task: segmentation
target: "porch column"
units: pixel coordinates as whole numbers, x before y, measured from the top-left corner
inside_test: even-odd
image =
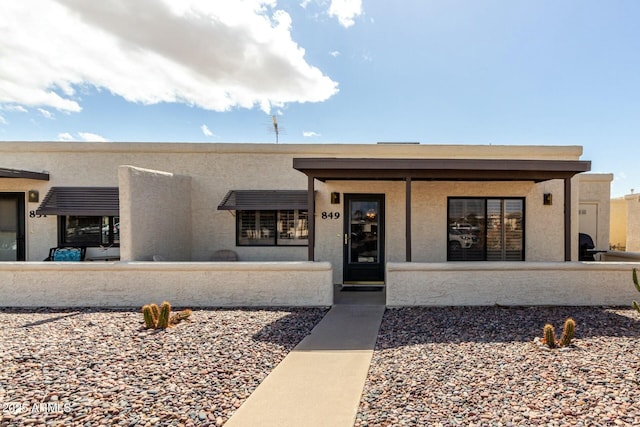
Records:
[[[571,178],[564,178],[564,229],[565,241],[564,245],[565,253],[565,261],[571,261],[572,251],[572,238],[571,225],[572,205],[571,201],[572,197]]]
[[[406,262],[412,262],[412,253],[411,230],[411,193],[412,181],[411,177],[406,177],[406,192],[405,196],[406,208],[406,227],[405,231],[406,251]]]
[[[315,255],[314,251],[315,247],[315,179],[313,176],[309,175],[308,178],[308,192],[307,196],[308,214],[308,261],[314,261]]]

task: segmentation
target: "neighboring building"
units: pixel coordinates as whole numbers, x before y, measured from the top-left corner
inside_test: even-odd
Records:
[[[580,174],[590,170],[590,162],[581,160],[581,146],[505,146],[477,145],[357,144],[236,144],[4,142],[0,148],[0,260],[42,261],[55,246],[87,246],[87,259],[120,257],[123,261],[159,258],[171,261],[210,261],[219,250],[233,250],[242,261],[329,261],[333,267],[334,283],[383,283],[386,262],[533,261],[551,262],[577,260],[578,231],[587,227],[600,249],[609,243],[609,185],[612,177],[607,174]],[[583,209],[588,222],[579,221]]]
[[[610,199],[610,248],[613,250],[624,251],[626,250],[627,232],[627,203],[624,197],[617,198]]]
[[[620,198],[610,200],[611,206],[611,243],[613,248],[618,250],[630,252],[640,252],[640,194],[632,193]]]
[[[584,174],[578,175],[579,179],[579,229],[580,233],[588,234],[592,239],[595,245],[595,249],[605,251],[609,249],[610,245],[610,188],[613,178],[613,174],[594,174]]]

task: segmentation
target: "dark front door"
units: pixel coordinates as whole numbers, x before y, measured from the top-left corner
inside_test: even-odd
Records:
[[[384,283],[384,202],[384,194],[344,194],[345,203],[344,226],[344,261],[343,265],[344,277],[344,283],[363,284]]]
[[[24,193],[0,193],[0,261],[25,261],[25,232],[24,203]]]

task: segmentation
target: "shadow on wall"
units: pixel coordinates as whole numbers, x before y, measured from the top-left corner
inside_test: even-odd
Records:
[[[603,336],[640,337],[640,318],[634,309],[626,308],[618,310],[599,307],[562,307],[418,307],[391,309],[386,310],[379,333],[376,346],[377,350],[429,343],[451,343],[474,342],[484,343],[529,342],[541,335],[543,327],[546,323],[550,323],[560,330],[566,318],[571,317],[577,322],[576,339]]]

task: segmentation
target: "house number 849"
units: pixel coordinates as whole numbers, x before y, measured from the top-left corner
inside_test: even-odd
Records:
[[[338,212],[329,212],[323,211],[321,214],[321,218],[324,219],[339,219],[340,217],[340,213]]]

